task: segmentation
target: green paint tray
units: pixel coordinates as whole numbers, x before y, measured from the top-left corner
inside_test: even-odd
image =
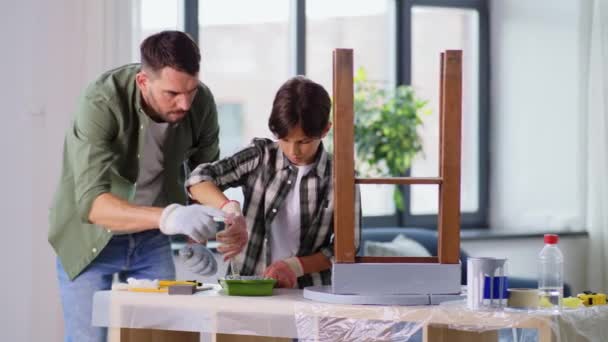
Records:
[[[234,296],[268,296],[272,295],[274,286],[277,280],[271,278],[257,279],[230,279],[222,278],[218,280],[224,291],[227,295]]]

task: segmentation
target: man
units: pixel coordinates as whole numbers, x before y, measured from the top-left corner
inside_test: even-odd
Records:
[[[241,204],[228,198],[221,192],[228,188],[241,187],[244,194],[243,210],[251,236],[245,251],[235,257],[231,265],[242,275],[256,275],[277,279],[277,286],[289,288],[331,284],[331,265],[333,257],[333,202],[332,159],[322,144],[322,140],[330,130],[331,124],[329,120],[331,101],[327,91],[320,85],[301,75],[287,80],[276,93],[267,126],[277,139],[254,139],[251,145],[233,155],[213,163],[202,163],[192,172],[186,183],[191,196],[200,203],[219,208],[230,213],[241,214]],[[360,208],[359,191],[356,187],[356,226],[360,229]],[[360,231],[356,229],[356,245],[359,241]]]
[[[213,216],[224,216],[221,211],[200,205],[183,205],[187,198],[184,188],[185,168],[216,160],[219,154],[217,112],[213,97],[209,89],[198,80],[200,54],[197,46],[186,34],[176,31],[166,31],[148,37],[141,45],[141,64],[130,64],[104,73],[86,89],[65,139],[62,173],[50,214],[49,240],[57,254],[57,269],[65,322],[66,341],[105,341],[106,330],[91,326],[92,296],[95,291],[109,289],[115,272],[123,278],[175,279],[175,271],[168,235],[184,234],[197,241],[202,241],[215,235]],[[236,224],[233,215],[227,218],[229,227],[218,240],[226,243],[223,249],[235,253],[245,247],[247,236],[244,224]]]

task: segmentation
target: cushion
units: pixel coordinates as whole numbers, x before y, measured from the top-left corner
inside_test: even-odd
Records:
[[[364,256],[402,256],[423,257],[432,256],[425,247],[416,241],[407,237],[402,234],[398,234],[391,242],[365,241],[364,248]]]

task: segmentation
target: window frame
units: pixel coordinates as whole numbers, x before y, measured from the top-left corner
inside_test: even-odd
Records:
[[[461,228],[488,228],[489,190],[489,139],[490,117],[489,60],[489,14],[487,0],[394,0],[395,30],[393,34],[395,41],[395,62],[394,68],[396,85],[407,85],[411,83],[411,37],[412,7],[417,6],[423,6],[468,9],[477,10],[479,17],[479,97],[478,101],[479,115],[479,137],[478,152],[479,156],[478,203],[478,210],[474,212],[461,212]],[[291,45],[290,50],[292,75],[306,74],[306,0],[291,0],[290,27],[290,33]],[[399,226],[431,228],[436,229],[437,225],[437,215],[412,215],[409,206],[411,194],[408,186],[400,186],[406,207],[403,211],[398,210],[392,215],[363,217],[363,225],[367,227],[376,227]],[[190,35],[195,41],[199,41],[198,0],[184,0],[184,31]],[[410,175],[408,170],[404,175]]]
[[[198,14],[199,0],[184,0],[184,30],[198,45],[199,39],[199,25]]]
[[[411,84],[411,57],[412,7],[417,6],[439,7],[477,10],[479,17],[479,96],[478,100],[479,116],[478,134],[479,138],[478,145],[479,164],[478,195],[478,210],[474,212],[461,212],[461,228],[487,228],[488,224],[489,182],[489,133],[490,105],[489,100],[490,96],[489,81],[489,14],[486,0],[397,0],[397,69],[396,81],[398,85]],[[437,228],[437,215],[411,215],[408,204],[411,198],[410,188],[402,185],[401,190],[403,192],[406,209],[400,213],[400,226],[405,225],[418,227]]]

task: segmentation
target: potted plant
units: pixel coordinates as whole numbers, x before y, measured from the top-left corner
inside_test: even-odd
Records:
[[[422,116],[430,114],[430,110],[426,107],[427,101],[419,99],[412,87],[403,85],[392,88],[386,89],[378,82],[368,80],[366,72],[363,68],[359,68],[356,72],[354,79],[354,93],[356,170],[360,177],[375,177],[388,176],[392,177],[403,176],[410,167],[414,157],[423,150],[419,128],[423,125]],[[404,210],[404,204],[401,188],[395,185],[393,196],[396,207],[400,210]]]

